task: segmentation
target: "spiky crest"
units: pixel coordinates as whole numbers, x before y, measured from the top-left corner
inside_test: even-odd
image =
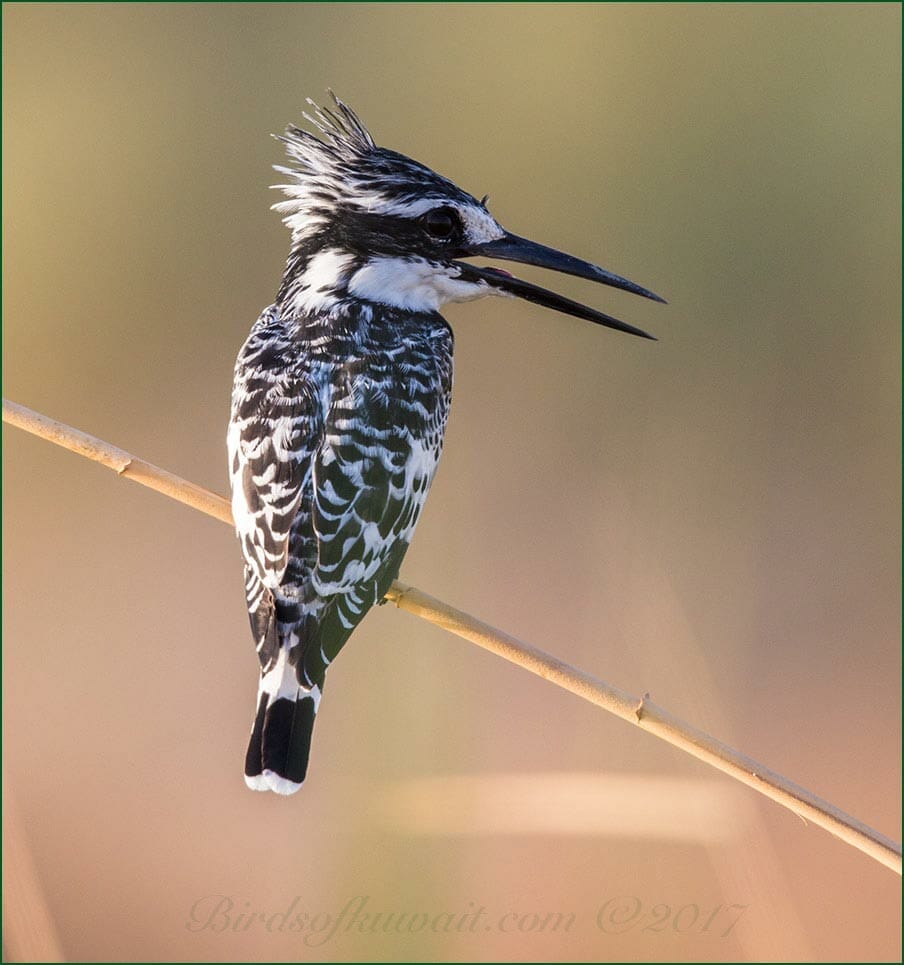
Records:
[[[284,135],[273,135],[284,144],[293,166],[274,165],[274,169],[289,178],[289,182],[272,186],[286,195],[287,199],[272,206],[291,230],[294,247],[335,217],[340,207],[387,214],[410,214],[413,209],[422,210],[439,200],[468,207],[480,205],[475,199],[448,180],[420,163],[394,151],[379,147],[353,110],[331,92],[334,108],[322,108],[308,98],[313,113],[302,115],[320,135],[289,124]]]

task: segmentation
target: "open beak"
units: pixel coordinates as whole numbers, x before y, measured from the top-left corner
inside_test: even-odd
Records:
[[[664,299],[643,287],[588,262],[506,232],[500,239],[470,247],[466,256],[497,258],[542,267],[594,281],[664,303]],[[513,295],[558,311],[614,329],[648,339],[656,339],[645,332],[604,313],[595,310],[543,288],[518,279],[499,269],[488,267],[479,267],[463,262],[453,262],[461,271],[460,277],[469,281],[483,281],[503,293]]]

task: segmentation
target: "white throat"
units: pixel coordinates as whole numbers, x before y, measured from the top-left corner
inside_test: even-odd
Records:
[[[459,269],[451,266],[434,264],[422,258],[388,257],[372,258],[352,275],[348,283],[348,291],[351,296],[411,311],[438,311],[445,303],[467,301],[495,293],[493,287],[482,281],[472,282],[461,279]]]

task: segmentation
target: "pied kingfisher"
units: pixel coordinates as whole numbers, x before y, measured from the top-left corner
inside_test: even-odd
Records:
[[[334,107],[302,115],[320,134],[289,126],[282,138],[292,165],[274,167],[287,181],[277,186],[288,198],[274,205],[291,231],[291,250],[275,303],[262,311],[236,361],[228,441],[233,514],[244,557],[247,605],[261,668],[257,709],[245,762],[245,781],[253,789],[289,794],[298,790],[306,774],[312,731],[327,668],[370,608],[381,601],[399,571],[437,467],[451,398],[453,333],[438,311],[444,303],[508,294],[621,331],[651,338],[636,328],[492,267],[478,267],[458,259],[485,256],[550,268],[662,301],[657,295],[599,267],[509,233],[492,216],[485,204],[417,161],[377,145],[354,112],[333,95]]]

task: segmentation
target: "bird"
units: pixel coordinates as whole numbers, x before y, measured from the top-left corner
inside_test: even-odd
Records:
[[[288,795],[299,790],[307,774],[313,728],[329,666],[369,610],[382,601],[398,573],[438,466],[453,388],[453,332],[439,311],[444,304],[492,296],[512,296],[635,336],[654,338],[639,329],[494,267],[461,260],[474,257],[518,262],[580,277],[661,302],[655,293],[588,262],[510,233],[490,213],[486,196],[479,200],[422,163],[377,144],[356,113],[330,91],[331,105],[322,108],[308,98],[307,129],[290,124],[280,136],[290,163],[276,166],[285,199],[273,205],[291,232],[290,251],[274,303],[263,310],[240,350],[235,365],[227,443],[234,523],[243,554],[246,603],[260,668],[257,705],[245,760],[244,779],[250,789]]]

